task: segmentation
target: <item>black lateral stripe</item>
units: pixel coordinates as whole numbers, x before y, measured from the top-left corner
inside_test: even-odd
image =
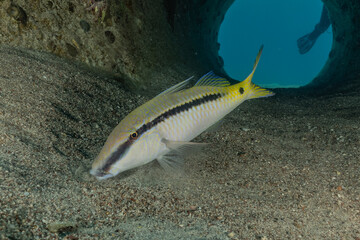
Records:
[[[137,138],[147,131],[161,122],[165,121],[168,118],[175,115],[188,110],[196,106],[212,101],[214,101],[220,98],[225,95],[218,93],[210,94],[197,99],[192,100],[192,101],[176,107],[170,109],[154,119],[150,122],[143,125],[137,130],[138,136]],[[128,140],[118,147],[116,151],[112,153],[104,165],[100,174],[104,174],[109,171],[110,167],[122,156],[131,145],[135,141],[129,136]]]
[[[140,136],[145,132],[147,131],[161,122],[162,122],[168,118],[175,115],[188,110],[194,107],[208,102],[217,100],[223,96],[224,95],[219,93],[216,93],[212,94],[206,95],[200,98],[195,99],[190,102],[178,106],[171,109],[170,109],[151,121],[151,122],[147,123],[142,126],[137,130],[138,136]]]
[[[109,158],[107,160],[105,164],[102,168],[102,172],[108,172],[108,171],[113,164],[121,157],[132,143],[132,142],[129,138],[128,140],[117,148],[115,152],[113,152]]]

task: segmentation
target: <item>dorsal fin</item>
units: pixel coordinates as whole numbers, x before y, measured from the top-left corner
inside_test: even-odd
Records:
[[[221,87],[225,87],[230,85],[230,82],[226,79],[222,77],[215,75],[213,71],[210,71],[199,79],[195,85],[196,86],[208,86]]]
[[[167,89],[156,96],[157,97],[163,95],[177,92],[183,90],[190,82],[190,81],[193,77],[192,75],[191,77],[173,86],[168,89]]]

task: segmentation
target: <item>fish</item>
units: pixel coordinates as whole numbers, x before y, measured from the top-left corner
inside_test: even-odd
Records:
[[[239,83],[231,84],[226,78],[218,76],[212,71],[201,77],[194,86],[189,87],[192,77],[171,87],[144,104],[135,109],[122,120],[110,134],[97,157],[94,161],[90,173],[99,180],[110,178],[120,173],[146,164],[156,159],[165,170],[171,170],[179,167],[184,155],[194,153],[203,147],[204,143],[190,142],[196,137],[221,120],[243,102],[250,99],[273,96],[273,92],[252,83],[252,79],[260,58],[263,48],[262,44],[257,55],[252,71],[246,79]]]

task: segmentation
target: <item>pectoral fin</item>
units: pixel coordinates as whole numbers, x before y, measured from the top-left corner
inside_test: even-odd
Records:
[[[183,159],[187,156],[197,153],[205,146],[208,144],[203,143],[199,143],[180,141],[172,141],[165,139],[162,140],[162,141],[170,151],[170,152],[162,156],[157,159],[159,163],[165,170],[166,171],[172,173],[178,173],[183,171]]]
[[[169,173],[182,173],[183,171],[183,164],[184,164],[182,156],[180,156],[177,152],[173,151],[170,152],[162,156],[157,159],[159,163],[164,170]]]

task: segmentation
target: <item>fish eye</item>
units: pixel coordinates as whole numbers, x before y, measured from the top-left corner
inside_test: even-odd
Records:
[[[134,140],[137,139],[138,135],[138,133],[136,132],[134,132],[130,134],[130,138]]]

